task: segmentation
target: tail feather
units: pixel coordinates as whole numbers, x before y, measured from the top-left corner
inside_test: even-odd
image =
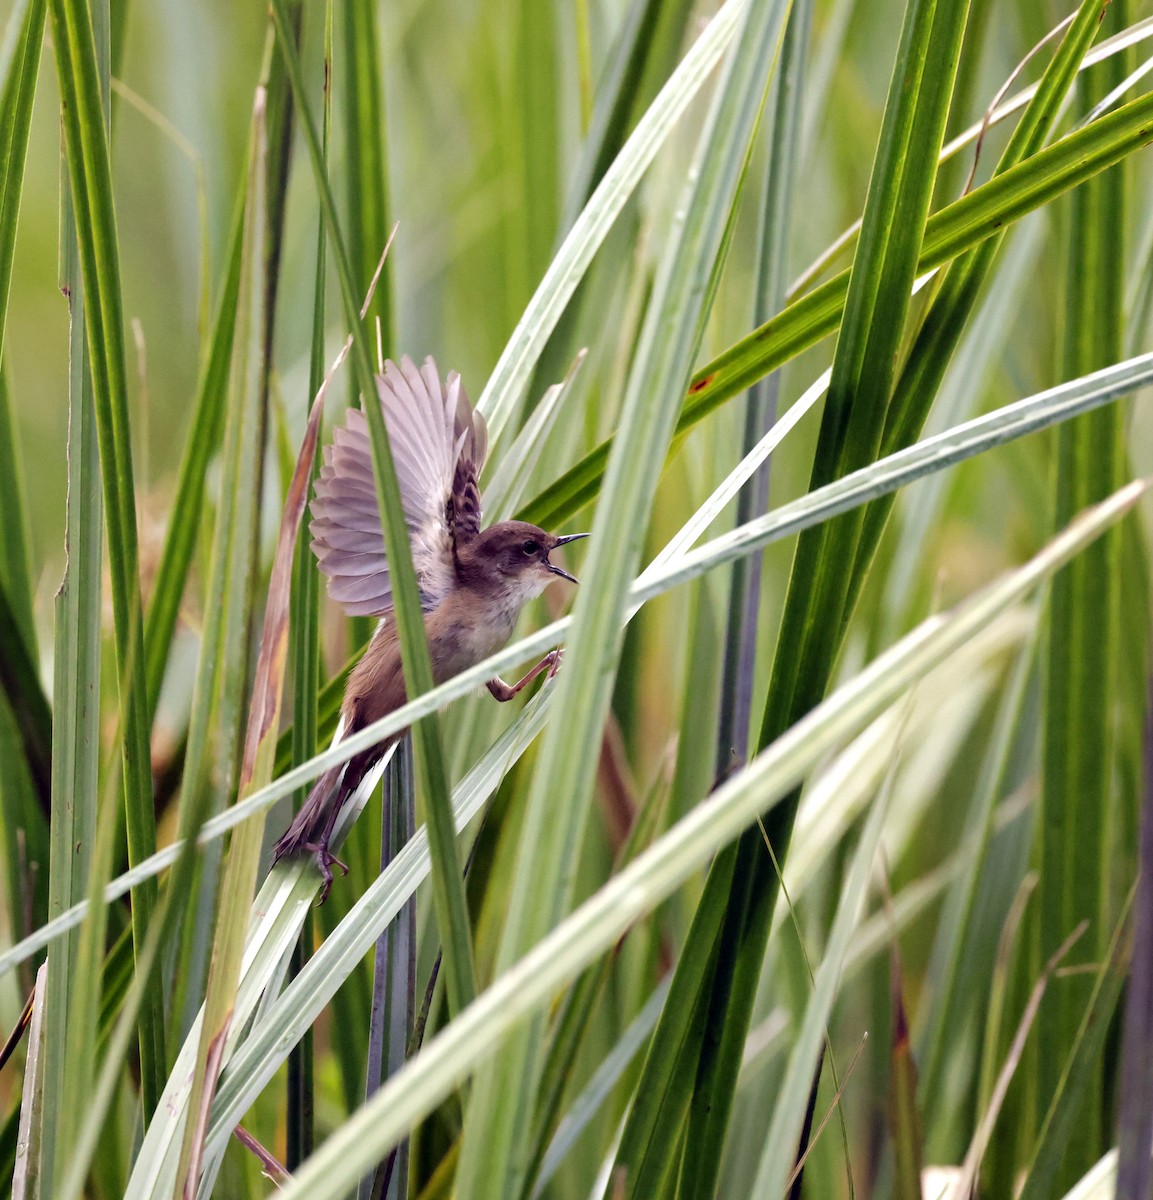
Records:
[[[273,848],[272,866],[282,858],[303,854],[328,853],[330,839],[340,812],[373,769],[398,739],[392,738],[380,745],[371,747],[320,776],[291,824]]]

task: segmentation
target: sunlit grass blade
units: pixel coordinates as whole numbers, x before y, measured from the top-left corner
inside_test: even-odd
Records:
[[[931,618],[834,693],[595,894],[487,989],[364,1107],[318,1150],[283,1193],[287,1200],[324,1200],[341,1195],[371,1162],[481,1064],[489,1064],[511,1032],[551,999],[557,990],[616,941],[631,924],[671,892],[805,776],[823,754],[885,709],[925,672],[948,657],[1000,613],[1023,598],[1105,528],[1124,516],[1145,492],[1144,485],[1133,484],[1103,505],[1087,512],[1027,564],[989,586],[949,614]]]
[[[52,0],[50,7],[63,116],[67,165],[75,204],[76,232],[87,303],[86,327],[97,422],[110,568],[121,713],[123,786],[129,860],[137,863],[155,850],[156,836],[151,787],[138,548],[125,364],[118,246],[105,108],[108,92],[102,89],[92,22],[85,0]],[[164,1074],[164,1020],[159,986],[154,986],[145,1001],[140,1020],[141,1087],[144,1112],[150,1113],[160,1095]],[[135,946],[141,949],[156,901],[156,884],[150,880],[142,884],[133,898],[132,913]]]
[[[379,936],[430,873],[428,833],[422,828],[354,905],[345,921],[333,932],[265,1014],[265,1018],[239,1048],[223,1076],[210,1123],[206,1151],[208,1158],[215,1154],[282,1063],[290,1046],[297,1042]],[[546,692],[532,702],[456,789],[454,820],[460,830],[475,818],[503,778],[541,730],[552,693]],[[242,999],[238,997],[237,1020],[242,1021],[252,1014],[257,997],[268,985],[282,955],[275,947],[289,945],[305,909],[312,901],[317,885],[307,878],[285,900],[282,881],[273,874],[262,888],[257,903],[275,924],[262,937],[275,943],[268,954],[256,955],[252,944]],[[164,1148],[158,1143],[142,1152],[139,1182],[175,1165],[164,1166]],[[173,1101],[184,1104],[186,1096]]]

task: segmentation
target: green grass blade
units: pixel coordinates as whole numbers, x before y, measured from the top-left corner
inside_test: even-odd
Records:
[[[0,361],[3,361],[4,339],[17,227],[24,177],[26,154],[47,9],[46,0],[20,0],[10,11],[0,54]]]
[[[742,0],[727,0],[659,93],[573,225],[521,317],[477,404],[489,424],[490,440],[496,443],[517,405],[533,367],[596,252],[660,146],[711,73],[732,38],[743,7]]]
[[[137,863],[155,850],[156,834],[152,803],[138,550],[124,351],[124,329],[110,156],[104,113],[107,94],[102,88],[91,19],[85,0],[53,0],[50,8],[63,115],[67,163],[75,206],[77,238],[87,303],[86,325],[97,419],[117,653],[122,730],[122,766],[129,862]],[[160,1096],[164,1076],[164,1021],[159,987],[154,987],[142,1007],[139,1034],[143,1108],[149,1114]],[[156,899],[156,883],[147,880],[135,893],[132,909],[135,946],[142,947]]]
[[[99,718],[102,590],[102,510],[94,405],[84,334],[85,306],[74,235],[70,234],[70,200],[65,196],[61,278],[69,290],[71,314],[68,459],[69,480],[66,533],[68,553],[65,578],[56,597],[54,694],[58,707],[53,733],[49,916],[56,916],[86,896],[96,829],[100,745]],[[74,1140],[79,1109],[68,1097],[87,1093],[94,1070],[95,1037],[100,994],[100,976],[90,953],[81,971],[81,931],[75,931],[49,950],[45,995],[43,1065],[45,1085],[42,1109],[40,1180],[45,1194],[52,1195]],[[103,928],[103,914],[98,912],[85,934],[97,939]],[[80,1031],[92,1034],[78,1047]]]
[[[505,973],[453,1022],[317,1151],[282,1194],[286,1200],[328,1200],[352,1185],[362,1171],[473,1071],[484,1064],[486,1070],[508,1036],[589,963],[605,952],[628,927],[709,861],[718,848],[739,835],[769,805],[789,793],[825,753],[885,709],[932,666],[943,661],[993,619],[1038,586],[1092,538],[1132,509],[1146,489],[1134,483],[1105,504],[1084,514],[1030,562],[974,596],[950,614],[930,619],[836,692],[654,844]]]
[[[370,0],[351,0],[339,8],[343,56],[335,63],[344,129],[348,251],[355,295],[366,296],[391,230],[383,63],[377,6]],[[376,320],[380,318],[384,355],[391,356],[395,342],[394,269],[387,258],[365,317],[375,345]]]
[[[1146,1151],[1153,1138],[1153,1071],[1149,1070],[1153,1045],[1153,863],[1153,772],[1147,768],[1140,817],[1139,867],[1134,905],[1134,941],[1123,1023],[1118,1109],[1118,1196],[1126,1199],[1148,1193],[1153,1182],[1153,1163]],[[1153,686],[1146,707],[1144,744],[1147,764],[1153,761]]]
[[[430,873],[427,830],[422,829],[359,899],[344,922],[325,941],[238,1051],[222,1079],[206,1145],[206,1158],[211,1160],[231,1136],[231,1131],[284,1060],[288,1050],[303,1035],[381,933]],[[277,979],[286,954],[295,939],[304,912],[313,901],[318,886],[299,863],[291,877],[286,870],[270,875],[259,892],[256,906],[262,917],[249,940],[248,963],[237,999],[235,1024],[242,1027],[254,1012],[261,994]],[[542,725],[550,692],[535,700],[458,787],[454,819],[459,830],[474,818],[519,756],[527,749]],[[169,1193],[176,1166],[171,1130],[157,1126],[147,1135],[132,1181],[136,1194],[160,1197]],[[178,1059],[165,1098],[173,1112],[187,1107],[187,1085]]]
[[[1043,962],[1083,917],[1090,920],[1090,934],[1070,953],[1070,966],[1100,961],[1118,917],[1116,904],[1135,871],[1129,832],[1137,798],[1117,788],[1117,721],[1113,704],[1120,703],[1121,530],[1112,533],[1053,581],[1047,624],[1042,769],[1036,848],[1039,868],[1037,952]],[[1064,371],[1082,373],[1117,359],[1123,352],[1127,210],[1124,166],[1090,180],[1071,195],[1066,205],[1065,329],[1061,357]],[[1127,476],[1124,424],[1117,410],[1106,409],[1073,422],[1058,431],[1051,499],[1055,525],[1060,526],[1072,512],[1110,492]],[[1038,1014],[1036,1051],[1038,1122],[1056,1096],[1067,1048],[1073,1046],[1092,985],[1083,975],[1048,995]],[[1057,1172],[1041,1176],[1055,1191],[1070,1187],[1108,1147],[1103,1103],[1088,1097],[1077,1122],[1078,1135]],[[1125,75],[1125,60],[1117,57],[1083,80],[1082,94],[1090,101]],[[1096,1084],[1089,1092],[1104,1091],[1104,1064],[1090,1066]],[[1030,1194],[1044,1194],[1044,1183]]]
[[[34,666],[39,659],[33,617],[26,506],[4,341],[19,209],[23,190],[27,146],[47,8],[43,0],[22,0],[10,10],[0,53],[0,693],[0,752],[10,767],[0,774],[0,798],[10,914],[21,912],[23,891],[17,830],[23,830],[30,861],[46,862],[48,850],[47,821],[50,804],[51,716]],[[35,922],[44,918],[42,886],[32,908]]]
[[[266,339],[269,293],[266,274],[270,244],[268,189],[273,183],[269,153],[267,91],[260,85],[254,103],[249,154],[235,358],[231,381],[224,453],[223,487],[214,539],[214,562],[209,588],[209,622],[205,629],[196,699],[198,737],[190,737],[189,776],[182,814],[185,835],[206,815],[220,811],[233,791],[232,777],[245,723],[251,733],[262,713],[255,693],[245,721],[245,696],[249,688],[250,628],[258,554],[258,532],[266,430]],[[208,945],[212,913],[217,913],[190,1108],[198,1113],[202,1095],[211,1096],[215,1079],[209,1064],[217,1040],[226,1037],[233,1000],[235,962],[245,931],[245,920],[236,911],[238,889],[246,909],[252,890],[252,878],[237,880],[237,872],[255,875],[252,829],[257,824],[256,853],[263,820],[240,825],[231,842],[227,869],[217,891],[216,870],[204,870],[198,895],[188,909],[199,912],[197,942]],[[185,1124],[180,1176],[183,1187],[190,1169],[193,1187],[198,1177],[195,1121]],[[246,743],[239,789],[249,783],[254,766]],[[199,977],[190,988],[190,1006],[201,1007]],[[273,626],[270,612],[266,631]]]
[[[1055,1193],[1054,1183],[1068,1164],[1070,1147],[1080,1143],[1085,1109],[1128,973],[1132,949],[1131,919],[1127,907],[1105,947],[1104,956],[1092,980],[1087,1002],[1071,1041],[1062,1048],[1062,1070],[1058,1075],[1055,1089],[1045,1107],[1046,1111],[1037,1146],[1020,1192],[1021,1200],[1040,1200]]]
[[[314,756],[318,749],[318,702],[320,663],[319,624],[319,578],[309,549],[310,538],[306,524],[301,530],[296,550],[289,636],[293,686],[293,720],[291,732],[291,765],[296,766]],[[286,1109],[286,1166],[291,1171],[310,1154],[314,1143],[314,1050],[311,1030],[289,1057]],[[318,395],[325,374],[324,345],[326,242],[323,218],[318,217],[309,372],[309,396]],[[306,918],[293,956],[292,975],[298,974],[312,949],[313,921],[311,913]],[[327,80],[331,79],[333,36],[333,3],[325,0],[324,53]],[[331,87],[325,86],[322,113],[323,146],[327,162],[331,128]],[[307,791],[301,788],[295,803],[302,804]],[[282,771],[278,755],[273,774]]]
[[[844,882],[839,891],[836,911],[828,935],[824,955],[813,980],[812,992],[790,1048],[789,1058],[764,1143],[753,1195],[784,1196],[794,1164],[808,1105],[815,1070],[827,1037],[826,1031],[850,939],[861,918],[866,892],[888,806],[887,788],[874,801],[848,865]]]
[[[155,714],[181,602],[202,522],[206,475],[210,461],[219,447],[226,403],[239,295],[242,246],[243,202],[234,221],[227,254],[227,265],[212,325],[208,354],[198,385],[194,412],[181,464],[167,535],[150,599],[146,623],[146,675],[150,715]]]
[[[575,605],[570,651],[580,669],[562,673],[558,690],[558,717],[546,736],[528,800],[515,881],[497,966],[507,968],[551,929],[571,903],[571,881],[595,774],[595,761],[587,749],[598,742],[609,707],[621,644],[620,632],[629,584],[639,559],[641,530],[648,521],[660,472],[724,252],[733,211],[788,14],[788,3],[751,6],[741,25],[700,144],[698,172],[684,194],[684,226],[676,229],[663,258],[623,403],[623,418],[606,481],[604,503],[595,520],[585,581]],[[532,1130],[519,1106],[530,1103],[543,1065],[543,1030],[539,1022],[515,1036],[492,1071],[477,1081],[471,1098],[456,1187],[463,1199],[518,1195],[525,1185]]]

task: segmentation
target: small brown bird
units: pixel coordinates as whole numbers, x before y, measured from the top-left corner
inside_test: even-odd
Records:
[[[419,369],[405,356],[398,365],[388,361],[377,383],[393,457],[419,586],[434,681],[440,684],[506,645],[523,605],[559,577],[576,584],[576,578],[549,560],[551,551],[586,534],[557,537],[527,522],[506,521],[481,531],[481,501],[478,478],[486,456],[487,440],[483,418],[474,411],[455,372],[442,381],[431,357]],[[346,426],[338,427],[326,454],[311,509],[312,548],[328,581],[329,594],[351,614],[384,617],[350,677],[342,704],[341,738],[360,730],[401,706],[406,698],[396,626],[389,618],[393,602],[366,420],[362,412],[350,408]],[[339,811],[403,731],[322,774],[274,851],[273,863],[287,855],[312,853],[323,879],[322,903],[331,887],[333,865],[346,869],[328,847]],[[496,677],[486,684],[497,701],[508,701],[544,670],[556,672],[560,652],[552,651],[513,686]]]

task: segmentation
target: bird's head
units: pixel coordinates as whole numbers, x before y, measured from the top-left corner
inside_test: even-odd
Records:
[[[551,560],[550,555],[559,547],[589,535],[583,534],[556,536],[528,522],[509,521],[496,524],[485,530],[468,546],[469,572],[474,586],[504,593],[523,602],[538,595],[558,577],[577,584],[577,578]]]

